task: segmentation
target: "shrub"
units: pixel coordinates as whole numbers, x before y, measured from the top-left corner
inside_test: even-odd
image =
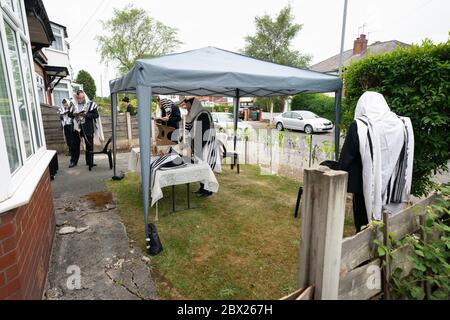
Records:
[[[310,111],[320,116],[335,122],[335,98],[328,96],[324,94],[300,94],[293,97],[292,103],[292,110],[299,110]]]
[[[436,45],[426,39],[421,45],[416,45],[406,48],[399,48],[392,52],[372,56],[352,64],[345,70],[344,75],[346,90],[346,97],[343,107],[343,127],[346,128],[352,122],[357,101],[365,91],[375,91],[384,95],[394,113],[411,118],[415,133],[416,146],[413,179],[413,194],[418,196],[426,194],[433,185],[431,176],[441,170],[447,170],[447,163],[450,157],[450,98],[449,94],[450,86],[450,41]]]
[[[95,82],[93,78],[87,71],[83,70],[81,70],[78,74],[77,78],[75,79],[76,83],[81,84],[83,85],[83,89],[84,91],[90,99],[94,100],[96,97],[96,87]]]

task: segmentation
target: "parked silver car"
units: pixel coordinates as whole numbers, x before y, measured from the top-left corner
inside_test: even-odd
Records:
[[[330,120],[320,117],[312,112],[308,111],[294,111],[290,112],[286,112],[275,118],[275,122],[276,126],[279,131],[283,131],[284,129],[288,129],[304,131],[305,133],[310,134],[318,132],[327,132],[333,130],[334,126]]]
[[[222,133],[226,133],[234,131],[234,118],[233,114],[229,113],[221,113],[213,112],[212,115],[213,120],[217,131]],[[238,130],[242,130],[242,131],[246,129],[250,130],[251,126],[247,124],[246,124],[241,120],[239,118],[238,123]]]

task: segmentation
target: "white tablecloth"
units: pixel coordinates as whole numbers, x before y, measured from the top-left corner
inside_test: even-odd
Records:
[[[152,202],[151,204],[152,208],[157,202],[163,198],[163,194],[162,189],[165,187],[199,182],[205,184],[205,189],[211,192],[217,193],[219,189],[219,185],[214,173],[207,163],[201,164],[189,164],[185,167],[168,170],[159,170],[156,175],[155,183],[151,193]],[[129,161],[129,171],[135,171],[140,174],[140,148],[134,148],[130,154]]]
[[[198,182],[205,184],[205,189],[216,194],[219,189],[219,184],[210,166],[206,163],[201,164],[189,164],[185,167],[167,170],[158,170],[156,174],[155,181],[151,194],[152,202],[151,206],[153,207],[159,200],[163,198],[163,192],[162,190],[164,187],[180,185]]]

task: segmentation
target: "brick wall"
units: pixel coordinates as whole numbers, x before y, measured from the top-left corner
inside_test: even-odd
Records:
[[[41,179],[29,204],[0,215],[0,300],[7,299],[16,300],[20,299],[37,300],[42,298],[49,262],[55,229],[55,221],[52,192],[49,174],[48,170]]]

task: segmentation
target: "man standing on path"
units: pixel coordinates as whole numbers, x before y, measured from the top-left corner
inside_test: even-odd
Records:
[[[96,125],[96,121],[99,117],[98,108],[97,103],[90,101],[83,91],[79,89],[75,96],[75,105],[71,114],[71,116],[74,120],[74,129],[79,132],[79,136],[76,135],[74,146],[75,152],[74,166],[76,166],[78,162],[80,154],[80,144],[82,138],[85,141],[86,159],[86,165],[89,166],[89,172],[95,166],[92,152],[94,151],[94,136]]]
[[[59,110],[60,118],[64,133],[66,143],[69,149],[70,159],[70,164],[69,168],[73,168],[75,165],[75,156],[76,154],[75,149],[75,145],[76,137],[77,135],[79,140],[78,132],[74,131],[73,119],[69,115],[73,110],[73,106],[72,102],[66,99],[62,99],[62,105]]]

